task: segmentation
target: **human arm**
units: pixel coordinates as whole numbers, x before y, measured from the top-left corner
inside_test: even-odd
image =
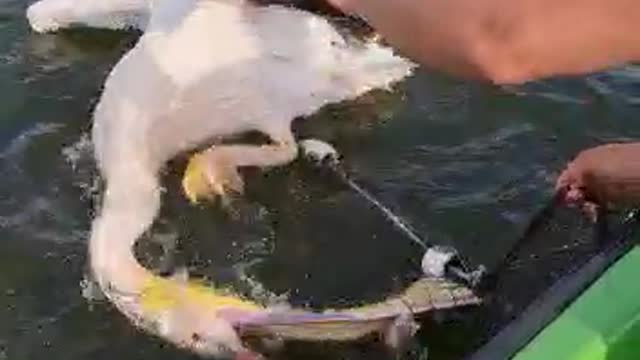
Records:
[[[640,59],[640,2],[633,0],[391,0],[329,0],[332,4],[348,13],[355,13],[365,18],[387,41],[406,55],[423,64],[455,75],[492,81],[496,83],[520,83],[525,81],[557,75],[571,75],[600,70],[606,67]]]

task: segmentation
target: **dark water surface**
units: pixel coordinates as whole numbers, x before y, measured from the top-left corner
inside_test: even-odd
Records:
[[[628,67],[585,77],[541,82],[518,88],[501,88],[464,82],[423,71],[398,86],[394,94],[376,93],[352,103],[333,106],[295,126],[299,135],[317,137],[334,143],[344,156],[351,171],[369,189],[433,242],[454,245],[474,263],[493,266],[503,257],[531,215],[545,202],[555,175],[577,150],[602,142],[640,138],[640,67]],[[80,293],[85,272],[86,243],[97,184],[89,139],[90,114],[109,69],[136,39],[132,34],[80,30],[56,35],[31,34],[24,18],[25,0],[0,0],[0,226],[0,360],[55,359],[179,359],[192,357],[133,330],[121,316],[102,303],[90,304]],[[403,286],[414,271],[420,252],[345,188],[319,177],[299,163],[267,173],[248,171],[247,199],[237,202],[235,216],[227,215],[215,206],[191,207],[182,199],[177,184],[184,161],[177,159],[167,170],[165,181],[168,190],[161,218],[148,238],[156,245],[142,246],[140,257],[151,265],[158,265],[157,244],[177,244],[175,262],[191,266],[194,273],[228,283],[245,292],[287,294],[293,303],[312,307],[337,306],[377,299]],[[425,324],[428,335],[421,336],[421,344],[433,349],[431,359],[458,359],[468,350],[465,344],[479,334],[453,320]],[[361,359],[385,358],[379,348],[358,345],[337,351],[319,346],[306,350],[296,349],[290,359],[332,358]],[[473,322],[474,312],[465,314],[465,323]],[[255,281],[237,280],[241,272]]]

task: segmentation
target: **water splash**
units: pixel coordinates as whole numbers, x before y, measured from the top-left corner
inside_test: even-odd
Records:
[[[89,133],[83,133],[77,141],[65,147],[60,151],[66,162],[71,168],[73,176],[72,184],[81,190],[83,199],[88,200],[93,203],[97,203],[99,199],[102,182],[97,170],[95,160],[93,154],[93,145]]]
[[[235,264],[234,269],[239,281],[246,287],[249,289],[249,294],[251,298],[272,308],[289,308],[288,300],[289,298],[288,294],[277,294],[267,289],[261,282],[251,275],[249,274],[248,270],[261,260],[258,259],[257,260]]]

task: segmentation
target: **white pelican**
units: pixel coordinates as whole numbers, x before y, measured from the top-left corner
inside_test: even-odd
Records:
[[[174,156],[213,141],[250,131],[260,131],[270,138],[270,143],[261,146],[237,144],[213,146],[191,158],[183,182],[186,195],[193,201],[209,196],[224,196],[227,191],[242,191],[242,179],[237,170],[241,166],[271,167],[287,164],[298,156],[298,146],[289,126],[295,118],[312,114],[327,104],[355,98],[373,89],[385,88],[411,74],[415,65],[373,41],[346,40],[326,19],[308,12],[281,6],[260,6],[247,0],[42,0],[28,9],[29,21],[35,31],[51,31],[77,25],[104,27],[113,29],[136,28],[144,31],[139,41],[115,66],[107,78],[103,92],[93,114],[93,139],[96,161],[106,185],[101,208],[92,225],[89,247],[90,266],[96,280],[111,302],[135,324],[179,346],[204,355],[249,354],[238,334],[239,325],[269,325],[264,316],[278,311],[193,282],[158,277],[140,265],[134,256],[133,246],[139,237],[150,228],[160,208],[159,170]],[[371,322],[372,310],[368,308],[363,312],[346,315],[358,317],[368,314],[360,329],[334,338],[350,338],[388,325],[390,321]],[[345,313],[334,313],[335,320],[344,320]]]

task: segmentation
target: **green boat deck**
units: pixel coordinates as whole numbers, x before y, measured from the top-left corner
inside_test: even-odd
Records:
[[[513,358],[516,360],[627,360],[640,359],[640,247],[636,246],[612,266],[553,322],[547,327],[530,343]]]

